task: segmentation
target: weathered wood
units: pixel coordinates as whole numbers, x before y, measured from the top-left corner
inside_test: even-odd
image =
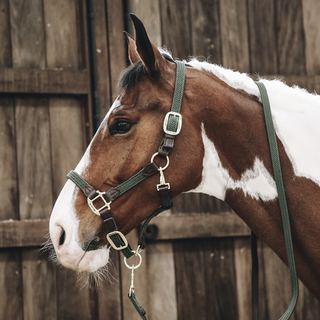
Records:
[[[251,261],[250,240],[248,236],[244,238],[235,238],[234,241],[235,268],[236,273],[237,293],[238,315],[238,320],[252,320],[251,307]]]
[[[277,47],[276,38],[277,40],[275,25],[275,13],[274,2],[267,0],[260,1],[248,0],[248,16],[250,40],[249,42],[250,50],[250,64],[251,62],[250,72],[264,74],[278,74],[277,55]]]
[[[161,23],[162,35],[162,43],[172,52],[174,57],[179,57],[179,59],[186,59],[193,54],[192,49],[191,31],[191,27],[189,21],[190,15],[189,4],[187,0],[161,0],[160,3]]]
[[[1,41],[0,54],[0,68],[7,67],[12,67],[11,48],[10,28],[10,23],[9,18],[10,20],[9,7],[9,1],[7,0],[1,0],[0,3],[0,37]]]
[[[160,241],[158,242],[148,243],[147,248],[147,264],[148,280],[149,308],[149,315],[150,319],[157,320],[167,319],[168,320],[178,320],[176,294],[174,261],[173,248],[172,243],[167,241]]]
[[[54,320],[57,318],[56,309],[56,296],[55,273],[55,268],[53,264],[47,260],[48,258],[45,254],[40,256],[38,252],[33,249],[24,249],[22,252],[22,260],[23,258],[22,267],[23,291],[24,313],[24,320]]]
[[[21,272],[20,249],[1,249],[0,254],[0,286],[1,290],[0,301],[0,319],[17,320],[23,320],[23,300],[22,289]]]
[[[16,98],[15,102],[16,106],[16,121],[17,143],[17,157],[19,184],[20,217],[22,220],[27,219],[48,218],[52,208],[52,198],[51,177],[50,154],[49,127],[49,118],[47,102],[47,98]]]
[[[305,58],[305,43],[302,16],[302,6],[300,0],[279,0],[275,2],[276,15],[277,37],[278,58],[279,64],[279,74],[286,74],[297,75],[306,73]]]
[[[21,221],[8,220],[0,222],[0,248],[11,247],[22,247],[39,246],[45,242],[45,236],[48,234],[49,222],[48,220],[29,220]]]
[[[236,279],[234,266],[233,239],[195,239],[193,240],[180,240],[174,242],[177,295],[177,299],[179,319],[238,319],[237,304]]]
[[[302,0],[303,16],[303,20],[305,41],[306,69],[308,75],[313,75],[320,74],[320,29],[319,24],[320,2],[317,0]]]
[[[110,254],[110,261],[111,261],[108,265],[108,272],[107,279],[98,290],[98,304],[97,308],[99,313],[99,319],[109,319],[120,320],[122,319],[121,286],[120,260],[124,256],[117,251],[111,249]],[[127,275],[122,276],[128,276]],[[127,301],[124,302],[127,303]]]
[[[110,81],[111,83],[110,74],[110,69],[109,60],[110,60],[108,48],[109,44],[107,34],[107,23],[105,13],[106,15],[105,1],[99,0],[94,2],[95,22],[95,30],[96,52],[98,79],[99,105],[100,121],[102,121],[110,107],[112,102],[111,95]]]
[[[146,0],[129,0],[129,10],[138,16],[143,23],[147,31],[150,38],[157,47],[162,46],[161,31],[160,15],[159,6],[159,0],[152,0],[154,1]],[[130,33],[133,35],[134,33],[132,24],[130,21],[129,26]]]
[[[86,283],[87,275],[86,273],[78,274],[73,270],[65,268],[59,268],[56,270],[57,284],[57,291],[58,295],[57,300],[58,309],[57,314],[57,319],[80,320],[94,320],[91,315],[90,300],[90,290]]]
[[[250,234],[250,230],[247,226],[235,213],[231,214],[216,214],[212,215],[200,214],[194,215],[176,214],[168,216],[161,216],[155,217],[151,222],[159,227],[159,233],[158,240],[179,239],[190,238],[213,237],[223,237],[242,236],[246,236]]]
[[[200,1],[190,1],[190,13],[191,17],[190,21],[192,28],[191,27],[192,43],[192,54],[199,59],[205,58],[204,59],[217,64],[222,64],[221,41],[220,19],[219,12],[219,1],[215,0],[204,0]]]
[[[14,109],[13,104],[13,99],[9,97],[5,98],[0,96],[0,160],[0,181],[2,181],[3,188],[1,189],[0,198],[0,220],[13,219],[18,219],[19,217],[18,195],[17,190],[16,153]]]
[[[61,97],[51,97],[49,101],[50,121],[51,149],[51,156],[53,175],[52,173],[53,185],[53,198],[56,199],[67,180],[66,175],[72,169],[76,167],[83,155],[87,144],[85,140],[85,123],[83,105],[82,107],[81,99],[74,97]],[[69,125],[72,121],[72,126]]]
[[[13,67],[18,68],[46,68],[45,48],[45,44],[44,40],[45,36],[43,25],[44,26],[42,0],[25,0],[23,1],[10,1],[10,23]]]
[[[122,33],[124,29],[123,12],[123,5],[121,1],[106,0],[106,6],[108,31],[109,51],[110,58],[109,62],[110,68],[112,101],[116,98],[117,88],[118,79],[121,72],[126,66],[126,47],[125,38]]]
[[[225,0],[220,2],[221,35],[222,47],[222,59],[224,67],[229,68],[243,72],[249,72],[250,68],[249,61],[249,44],[248,39],[247,16],[247,2],[244,0]]]
[[[52,70],[26,69],[18,69],[4,68],[0,70],[0,92],[7,93],[33,93],[56,94],[88,94],[90,89],[89,84],[88,72],[84,71],[74,72],[70,71]]]
[[[57,0],[53,1],[43,1],[44,11],[44,18],[46,37],[46,52],[47,68],[60,68],[72,70],[77,70],[79,66],[78,52],[81,52],[78,47],[77,38],[76,6],[75,1],[61,0]]]

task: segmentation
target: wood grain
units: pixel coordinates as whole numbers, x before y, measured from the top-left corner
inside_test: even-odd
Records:
[[[191,19],[190,19],[192,39],[192,54],[200,60],[204,59],[217,64],[222,64],[221,41],[220,16],[219,15],[219,1],[215,0],[204,0],[200,1],[190,1],[190,11]]]
[[[277,41],[279,73],[281,74],[298,75],[302,75],[306,73],[305,56],[305,42],[302,17],[302,6],[300,0],[280,0],[275,2],[276,8]]]
[[[171,242],[163,241],[159,241],[147,244],[147,264],[148,280],[149,308],[149,318],[155,320],[160,320],[164,319],[169,320],[177,320],[178,318],[176,294],[174,260],[173,247]]]
[[[48,218],[51,212],[52,206],[51,170],[50,161],[49,121],[48,107],[46,98],[15,98],[16,116],[17,150],[17,159],[19,182],[20,219],[29,219]]]
[[[1,290],[0,307],[0,319],[17,320],[23,320],[23,299],[22,290],[21,269],[21,265],[20,250],[16,248],[17,249],[1,249],[0,256],[0,286]]]
[[[76,70],[79,69],[79,62],[78,53],[82,51],[78,49],[77,34],[77,29],[76,8],[75,1],[65,0],[57,0],[53,1],[44,1],[44,19],[46,38],[46,52],[47,68],[60,68],[72,70]]]
[[[43,25],[44,24],[43,17],[43,9],[41,0],[23,0],[19,1],[15,0],[10,0],[10,25],[12,49],[12,57],[13,67],[18,68],[46,68],[45,45],[44,41],[45,35]]]
[[[161,216],[155,217],[151,222],[159,227],[159,234],[157,239],[161,240],[190,238],[213,237],[223,237],[242,236],[246,236],[250,234],[250,230],[247,226],[235,213],[231,214],[216,214],[212,215],[200,214],[194,215],[176,214],[168,216]]]
[[[178,57],[180,60],[189,58],[187,57],[193,55],[192,49],[191,28],[189,21],[190,21],[190,14],[189,5],[187,0],[161,0],[160,3],[161,23],[162,43],[165,46],[172,52],[174,57]]]
[[[307,74],[310,75],[320,75],[320,29],[319,24],[320,2],[316,0],[302,0],[303,17],[303,21],[305,41],[306,68]]]
[[[31,93],[54,94],[88,94],[90,89],[89,84],[89,76],[87,71],[74,72],[70,71],[52,70],[26,69],[20,69],[2,68],[0,71],[0,92],[7,93]]]
[[[48,258],[45,254],[40,256],[36,250],[32,248],[33,249],[24,249],[22,252],[22,260],[23,258],[22,267],[23,291],[24,313],[24,320],[53,320],[57,319],[56,308],[57,303],[56,298],[55,273],[55,268],[52,262],[47,261]]]
[[[12,67],[11,45],[10,28],[9,0],[1,0],[0,3],[0,37],[1,41],[0,54],[0,68],[7,67]]]
[[[265,0],[259,1],[249,0],[248,5],[249,38],[250,38],[249,44],[250,52],[250,73],[271,74],[278,74],[277,44],[276,38],[277,40],[275,17],[274,1]]]
[[[118,79],[122,70],[126,67],[126,46],[125,39],[122,33],[124,29],[124,22],[122,17],[123,13],[123,6],[121,1],[106,0],[106,16],[108,28],[109,54],[110,59],[109,62],[110,68],[111,82],[112,102],[116,97],[117,91],[117,87]]]
[[[53,175],[52,173],[53,185],[53,198],[55,201],[67,180],[66,176],[68,172],[76,166],[82,157],[86,148],[85,125],[84,112],[81,99],[74,97],[64,97],[58,96],[56,97],[51,97],[49,101],[50,123],[51,149],[51,156]],[[69,126],[71,122],[73,126]]]
[[[222,47],[222,61],[224,67],[229,68],[243,72],[249,72],[250,68],[249,57],[249,49],[247,21],[247,4],[245,0],[225,0],[220,2],[221,35]]]
[[[0,146],[1,144],[0,153],[0,180],[5,187],[1,189],[0,198],[0,220],[11,219],[18,219],[19,217],[18,195],[17,190],[17,167],[16,158],[15,125],[13,98],[9,97],[0,97]]]
[[[143,23],[151,40],[157,47],[162,46],[161,28],[160,17],[159,5],[159,0],[152,0],[154,1],[146,0],[129,0],[129,6],[130,12],[136,14]],[[130,22],[129,26],[129,30],[132,35],[134,35],[133,25]]]

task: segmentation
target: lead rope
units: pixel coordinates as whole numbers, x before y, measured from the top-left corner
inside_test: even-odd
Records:
[[[267,133],[271,156],[273,171],[277,189],[282,220],[288,263],[289,267],[293,293],[291,302],[288,308],[279,320],[286,320],[290,318],[295,308],[297,302],[299,291],[295,263],[289,215],[288,210],[283,182],[280,162],[276,138],[268,96],[266,89],[263,83],[259,82],[255,82],[259,89],[263,106],[265,120]],[[253,256],[253,273],[257,279],[257,266],[256,247]],[[252,314],[253,320],[258,320],[259,314],[257,311],[259,305],[252,305]],[[258,296],[258,287],[257,282],[252,284],[252,288]],[[253,302],[257,303],[257,298],[252,297]],[[255,235],[253,237],[253,245],[256,240]]]

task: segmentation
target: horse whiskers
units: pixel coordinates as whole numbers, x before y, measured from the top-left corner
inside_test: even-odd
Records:
[[[78,282],[82,282],[81,287],[81,289],[87,287],[88,287],[92,290],[96,290],[100,287],[102,287],[104,282],[113,283],[113,280],[117,282],[119,281],[113,276],[109,270],[108,265],[114,266],[113,262],[109,260],[109,262],[104,266],[93,272],[78,272]]]
[[[40,254],[40,255],[45,253],[48,252],[48,260],[54,262],[56,265],[61,266],[61,265],[58,259],[52,242],[50,236],[49,232],[48,234],[44,237],[48,239],[43,243],[41,248],[37,250]]]

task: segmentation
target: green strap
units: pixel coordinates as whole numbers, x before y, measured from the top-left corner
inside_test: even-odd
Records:
[[[109,237],[111,238],[113,243],[119,248],[125,245],[125,244],[122,238],[117,234],[113,235]],[[128,246],[124,249],[120,250],[122,253],[127,259],[131,257],[134,253],[133,254],[132,249],[129,243]]]
[[[263,105],[265,120],[267,132],[271,155],[273,169],[278,195],[281,213],[283,224],[284,235],[288,261],[292,285],[293,292],[293,296],[290,304],[287,310],[282,316],[279,320],[285,320],[289,319],[293,312],[295,308],[297,301],[299,292],[298,285],[292,240],[290,222],[282,176],[279,156],[275,132],[273,124],[272,117],[269,100],[266,89],[263,83],[259,82],[256,82],[261,94],[261,98]]]
[[[76,172],[72,170],[67,174],[67,178],[74,182],[81,190],[83,192],[85,187],[91,187],[89,183],[88,183]]]
[[[185,65],[183,62],[179,61],[175,61],[176,65],[176,71],[175,88],[172,102],[171,111],[172,112],[180,113],[182,102],[184,89],[185,81]],[[170,115],[168,120],[167,129],[167,130],[175,132],[177,131],[179,121],[179,117],[178,116]]]
[[[146,313],[145,310],[142,308],[137,300],[135,295],[134,292],[131,292],[131,294],[128,294],[128,296],[133,305],[138,313],[139,313],[140,317],[144,320],[147,320],[146,315],[145,317]]]

